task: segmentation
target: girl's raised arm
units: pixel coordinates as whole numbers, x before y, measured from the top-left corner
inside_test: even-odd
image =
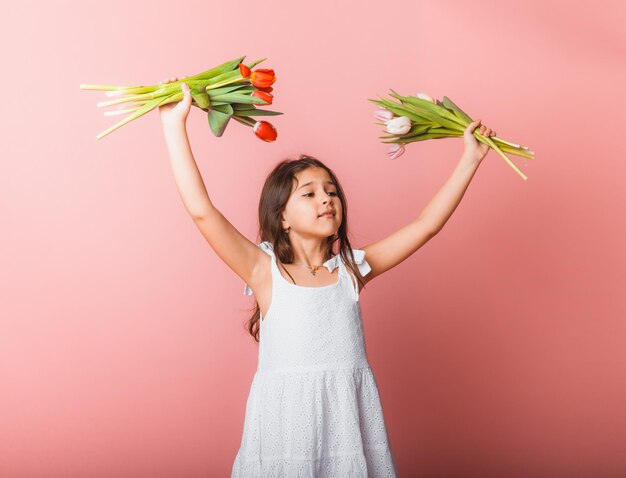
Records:
[[[179,103],[172,103],[159,107],[159,111],[168,152],[177,188],[185,207],[198,228],[217,255],[245,282],[253,288],[260,270],[262,270],[266,254],[244,236],[215,208],[210,199],[203,180],[192,153],[186,130],[186,120],[190,110],[192,99],[188,85],[184,83],[180,86],[185,96]],[[163,82],[177,81],[175,76]]]
[[[462,157],[454,171],[443,186],[435,195],[416,219],[383,239],[361,248],[365,251],[371,270],[369,274],[363,278],[365,283],[397,265],[409,257],[437,234],[441,230],[460,202],[478,167],[490,148],[486,145],[478,143],[473,135],[474,129],[480,125],[480,120],[469,123],[464,133],[464,151]],[[496,132],[481,124],[480,133],[486,136],[495,136]]]

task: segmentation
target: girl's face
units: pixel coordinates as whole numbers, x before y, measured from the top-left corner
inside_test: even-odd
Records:
[[[325,238],[335,234],[342,222],[342,206],[337,194],[337,189],[325,169],[311,167],[295,175],[298,181],[292,188],[291,194],[283,212],[282,229],[287,229],[290,225],[289,236],[297,235],[303,238]],[[332,216],[322,215],[329,210],[332,212]]]

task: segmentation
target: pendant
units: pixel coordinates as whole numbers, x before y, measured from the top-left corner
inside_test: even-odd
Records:
[[[320,267],[318,266],[312,266],[311,274],[315,276],[318,268]]]

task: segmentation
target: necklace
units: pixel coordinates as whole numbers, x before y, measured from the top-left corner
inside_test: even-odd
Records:
[[[312,266],[311,266],[303,264],[294,264],[292,265],[296,265],[309,268],[310,270],[311,268],[311,273],[314,277],[315,276],[317,271],[321,266],[322,265]]]

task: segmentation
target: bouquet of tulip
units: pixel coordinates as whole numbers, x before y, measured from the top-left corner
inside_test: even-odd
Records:
[[[463,136],[464,131],[473,120],[445,95],[442,101],[435,100],[425,93],[419,93],[415,96],[402,96],[391,90],[390,96],[398,99],[399,103],[387,99],[375,100],[368,100],[382,107],[375,114],[375,118],[380,121],[375,124],[386,125],[386,131],[391,135],[378,137],[391,140],[382,143],[392,143],[388,151],[389,158],[394,159],[403,154],[407,143],[432,139]],[[476,130],[473,133],[477,140],[490,146],[526,181],[527,177],[504,153],[512,154],[534,160],[534,152],[525,146],[507,141],[496,136],[485,137]]]
[[[81,84],[79,89],[90,90],[105,90],[107,96],[117,98],[112,100],[98,103],[97,107],[126,104],[125,109],[105,112],[106,116],[130,113],[123,120],[98,135],[97,139],[104,137],[129,122],[162,105],[181,101],[184,95],[181,89],[181,82],[189,85],[193,100],[192,105],[208,112],[208,120],[212,133],[217,137],[221,136],[231,118],[245,125],[253,127],[254,135],[267,142],[274,141],[278,134],[272,124],[266,121],[255,121],[251,116],[269,116],[283,114],[279,112],[258,109],[253,105],[265,105],[272,104],[272,85],[276,80],[273,69],[259,69],[252,71],[252,68],[266,59],[257,60],[247,65],[242,63],[244,56],[198,74],[171,83],[148,86],[122,86]]]

